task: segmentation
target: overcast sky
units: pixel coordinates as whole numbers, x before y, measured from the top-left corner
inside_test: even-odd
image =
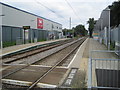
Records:
[[[62,24],[63,28],[69,28],[69,20],[70,16],[72,20],[71,24],[71,27],[75,27],[77,25],[81,24],[85,25],[85,26],[87,30],[88,26],[86,22],[88,21],[88,19],[93,17],[94,18],[97,20],[99,18],[102,11],[104,9],[109,5],[110,5],[116,0],[1,0],[1,2],[11,5],[18,8],[35,14],[46,18],[51,20]]]

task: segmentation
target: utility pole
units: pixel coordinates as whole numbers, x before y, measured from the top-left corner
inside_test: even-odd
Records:
[[[109,27],[108,25],[109,31],[109,41],[108,46],[108,50],[110,50],[110,31],[111,33],[110,26],[110,9],[108,9],[109,13]]]
[[[111,34],[110,31],[111,33],[110,26],[110,9],[108,8],[103,11],[108,11],[108,50],[110,50],[110,38],[111,40],[110,36]]]
[[[70,16],[69,23],[69,29],[71,29],[71,18]]]

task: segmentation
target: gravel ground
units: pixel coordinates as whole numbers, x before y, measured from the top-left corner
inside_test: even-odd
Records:
[[[37,65],[46,65],[46,66],[51,66],[51,65],[54,65],[55,63],[62,59],[65,55],[67,55],[70,51],[73,50],[73,48],[75,48],[75,46],[81,43],[81,41],[78,42],[72,45],[70,45],[70,44],[66,45],[67,46],[67,48],[65,48],[62,50],[44,59],[43,59],[42,60],[36,63]],[[67,66],[67,63],[70,63],[71,60],[74,57],[74,54],[76,53],[77,50],[76,51],[74,51],[74,53],[72,55],[71,54],[69,58],[67,58],[67,61],[64,62],[65,64],[62,64],[63,66]],[[41,57],[42,55],[38,54],[34,56],[34,57],[32,56],[32,57],[29,57],[26,59],[35,60],[35,57],[37,61],[39,57]],[[3,85],[3,87],[6,87],[6,86],[11,88],[13,87],[14,88],[14,86],[11,86],[11,85]],[[8,90],[7,88],[2,90]],[[61,48],[58,48],[61,49],[61,48],[64,48],[61,46]],[[49,51],[49,53],[52,52],[52,51]],[[55,51],[55,47],[53,51]],[[15,86],[15,88],[17,88],[17,86]],[[18,86],[19,89],[19,86]],[[57,49],[58,50],[58,49]],[[33,57],[33,58],[32,57]],[[23,87],[24,88],[24,87]],[[10,90],[10,89],[9,89]],[[12,90],[12,89],[11,89]],[[16,90],[17,90],[17,89]]]
[[[78,42],[72,45],[67,47],[68,48],[65,48],[62,50],[44,59],[43,59],[40,61],[34,64],[38,65],[42,65],[51,66],[58,62],[59,61],[72,50],[74,49],[72,48],[74,48],[80,44],[81,44],[81,41]],[[69,62],[66,61],[67,64],[62,65],[65,66],[67,66],[69,64],[75,53],[68,58],[67,59]]]
[[[59,66],[67,67],[70,63],[76,53],[78,49],[78,47],[67,59],[62,62]]]
[[[47,47],[42,47],[41,49],[41,47],[37,49],[31,51],[31,50],[17,55],[9,56],[8,58],[4,58],[2,59],[3,63],[5,62],[12,61],[16,59],[18,59],[22,57],[24,57],[30,55],[34,53],[38,53],[46,49],[47,48],[52,48],[53,46],[53,48],[57,45],[62,45],[69,42],[73,41],[72,38],[71,40],[67,40],[63,42],[64,41],[62,41],[57,44]]]
[[[65,44],[58,47],[53,48],[45,51],[43,52],[37,53],[39,54],[32,55],[28,57],[15,61],[10,63],[11,64],[30,64],[39,60],[43,58],[44,58],[52,53],[56,52],[56,51],[61,49],[62,48],[67,47],[65,46],[71,45],[69,44],[74,42],[70,42],[70,43]]]

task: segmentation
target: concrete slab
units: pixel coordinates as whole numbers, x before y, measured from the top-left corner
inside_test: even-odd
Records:
[[[54,69],[52,72],[51,72],[44,78],[39,82],[42,83],[43,83],[55,85],[59,85],[60,80],[64,77],[65,72],[66,74],[67,69],[59,68]]]
[[[26,65],[3,65],[2,68],[1,72],[2,70],[2,76],[6,75],[6,74],[18,69]]]
[[[30,67],[23,69],[17,72],[16,73],[9,76],[3,79],[2,78],[3,83],[19,84],[18,83],[21,85],[27,86],[29,85],[36,80],[46,72],[50,67],[36,66],[30,66]],[[45,87],[45,85],[48,85],[49,88],[52,84],[54,88],[56,86],[60,84],[58,83],[62,81],[61,80],[64,76],[68,69],[64,68],[59,67],[61,68],[56,67],[58,68],[56,68],[52,71],[38,83],[38,87],[39,86]]]

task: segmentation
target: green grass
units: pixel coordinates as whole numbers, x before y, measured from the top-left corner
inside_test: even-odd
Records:
[[[43,40],[38,40],[38,42],[42,42],[47,40],[45,39],[41,39]]]
[[[3,42],[3,48],[16,45],[16,42]]]

